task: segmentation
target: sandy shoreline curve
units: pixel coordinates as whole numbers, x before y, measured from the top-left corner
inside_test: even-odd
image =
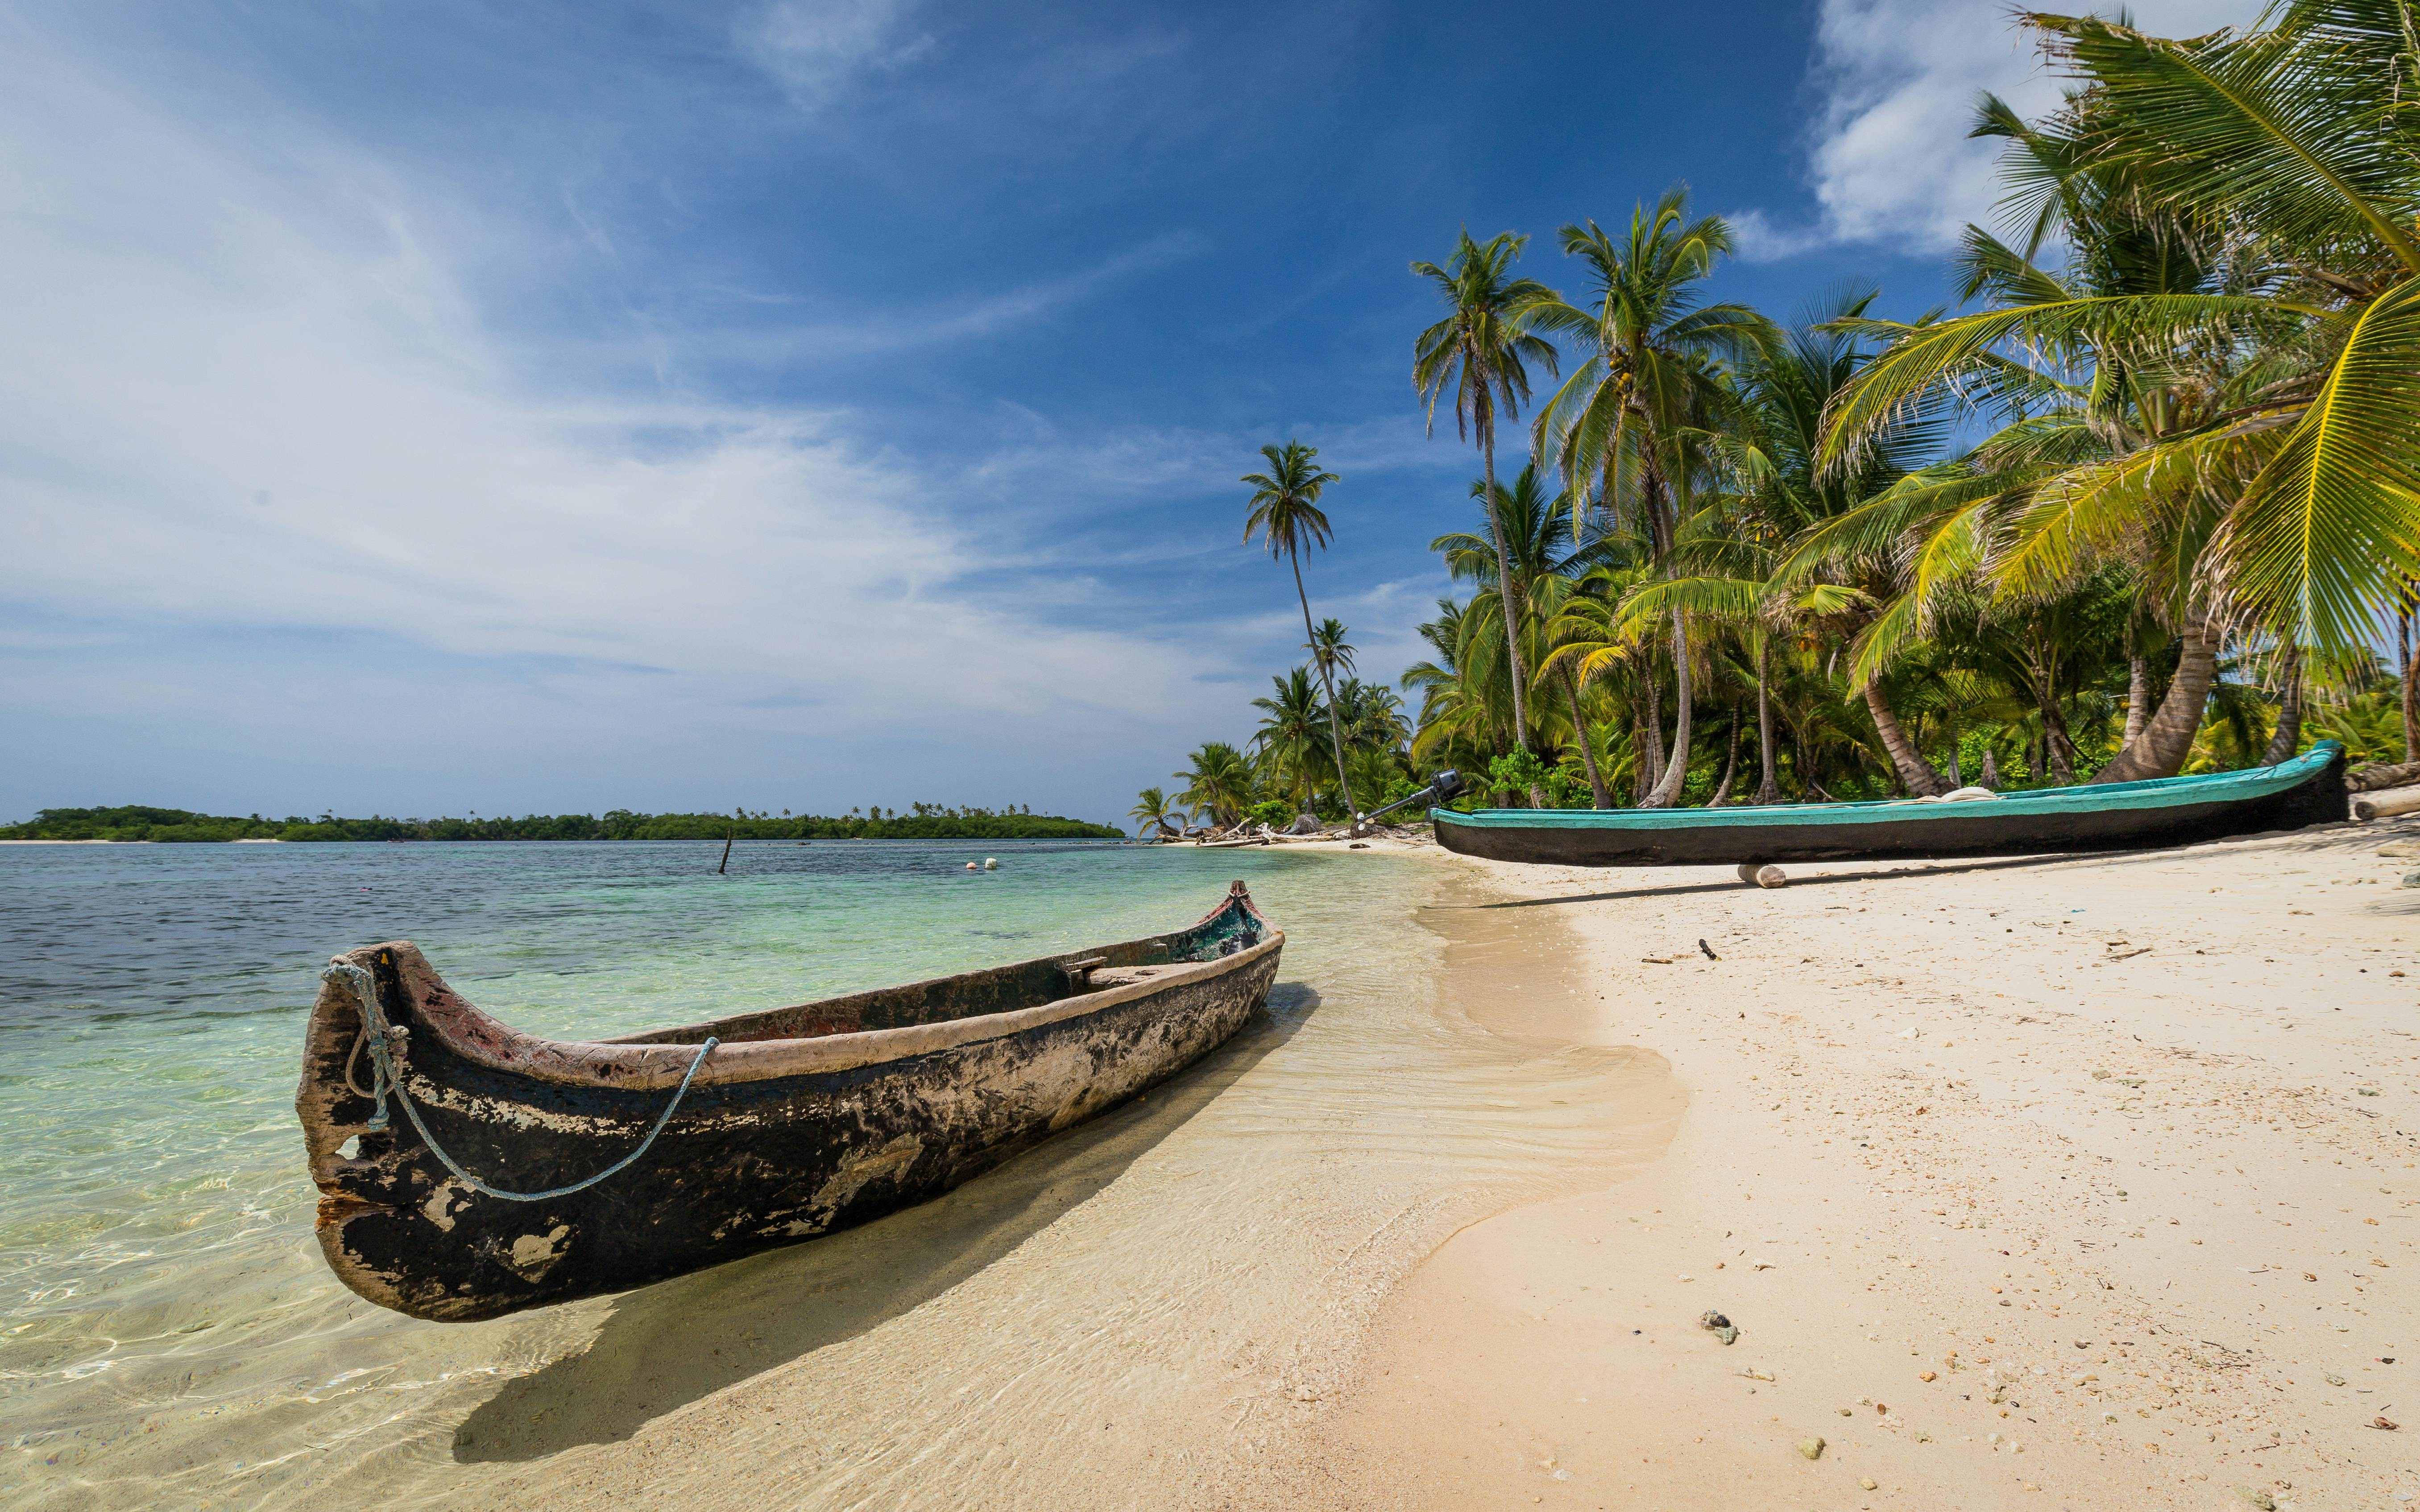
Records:
[[[1761,892],[1710,870],[1600,872],[1479,864],[1524,907],[1563,918],[1583,938],[1602,1012],[1584,1033],[1668,1057],[1689,1099],[1669,1153],[1613,1188],[1518,1208],[1456,1234],[1389,1296],[1337,1406],[1288,1448],[1295,1504],[1344,1508],[2040,1508],[2401,1507],[2420,1496],[2420,1038],[2419,893],[2397,888],[2420,826],[2372,825],[2264,836],[2173,852],[2070,859],[1793,869],[1788,888]],[[1740,1330],[1728,1347],[1700,1323],[1711,1310]]]

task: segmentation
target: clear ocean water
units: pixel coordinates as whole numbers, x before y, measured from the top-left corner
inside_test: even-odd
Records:
[[[327,956],[358,944],[409,937],[475,1003],[518,1026],[564,1038],[616,1034],[1153,933],[1198,918],[1238,874],[1280,898],[1319,862],[1297,856],[1042,841],[742,843],[718,876],[719,842],[0,846],[0,1495],[160,1427],[159,1412],[240,1416],[266,1396],[323,1389],[322,1350],[295,1342],[329,1328],[381,1325],[326,1273],[310,1233],[315,1202],[291,1107],[302,1025]],[[260,1352],[291,1354],[294,1370],[263,1369]],[[965,861],[989,856],[1000,871],[966,872]]]
[[[1138,1489],[1180,1462],[1151,1451],[1227,1421],[1239,1364],[1278,1382],[1323,1376],[1393,1278],[1461,1224],[1604,1168],[1652,1072],[1614,1052],[1542,1048],[1489,1033],[1444,984],[1457,949],[1521,962],[1559,953],[1541,915],[1489,913],[1455,868],[1410,857],[1056,842],[743,843],[718,877],[718,842],[0,846],[0,1505],[46,1508],[315,1506],[334,1496],[389,1505],[570,1504],[575,1485],[623,1486],[616,1461],[752,1390],[786,1392],[763,1463],[799,1466],[795,1505],[945,1504],[979,1473],[1007,1504],[1082,1504],[1087,1473]],[[856,1230],[629,1293],[472,1325],[424,1324],[355,1299],[324,1266],[292,1103],[302,1025],[330,953],[410,937],[471,1000],[514,1025],[563,1038],[622,1033],[1160,932],[1207,912],[1238,876],[1289,937],[1268,1014],[1176,1082],[927,1206]],[[1149,1428],[1126,1460],[1075,1430],[1095,1412]],[[708,1505],[722,1447],[690,1464],[706,1480],[675,1499]],[[934,1393],[936,1373],[997,1382]],[[1516,972],[1506,991],[1535,1000],[1541,979]]]

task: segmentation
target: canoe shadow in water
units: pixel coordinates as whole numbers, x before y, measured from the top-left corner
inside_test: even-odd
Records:
[[[1233,1039],[1149,1093],[1049,1139],[939,1198],[866,1225],[622,1294],[589,1347],[509,1381],[458,1426],[452,1451],[457,1462],[531,1461],[582,1444],[626,1441],[644,1424],[741,1381],[853,1338],[945,1292],[1002,1257],[1098,1192],[1300,1029],[1321,1001],[1308,984],[1281,981]]]

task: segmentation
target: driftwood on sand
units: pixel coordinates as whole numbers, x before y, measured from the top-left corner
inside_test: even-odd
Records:
[[[2406,786],[2372,792],[2353,797],[2352,811],[2355,818],[2366,821],[2397,816],[2420,811],[2420,786]]]
[[[2370,764],[2353,768],[2347,773],[2345,783],[2349,792],[2357,794],[2420,784],[2420,761],[2396,764]]]

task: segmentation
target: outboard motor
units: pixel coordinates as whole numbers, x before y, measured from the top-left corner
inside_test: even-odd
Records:
[[[1371,814],[1362,817],[1361,823],[1373,822],[1388,813],[1416,803],[1426,805],[1448,802],[1466,793],[1466,785],[1455,771],[1447,768],[1435,774],[1429,785]]]

